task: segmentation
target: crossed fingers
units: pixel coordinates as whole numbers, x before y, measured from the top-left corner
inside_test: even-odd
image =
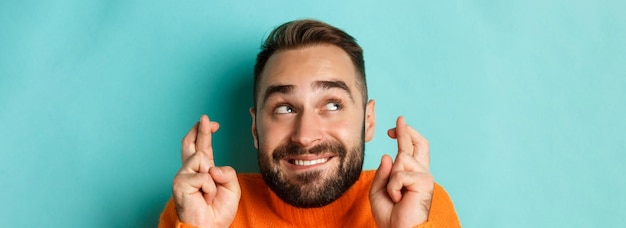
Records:
[[[414,129],[406,124],[404,117],[400,116],[396,122],[396,128],[388,129],[388,136],[392,138],[397,139],[398,149],[398,154],[396,158],[396,162],[400,159],[412,158],[427,171],[429,170],[430,159],[429,152],[429,144],[427,140],[418,132]]]
[[[406,124],[404,117],[400,116],[396,122],[396,127],[388,131],[389,136],[397,140],[398,148],[398,153],[395,160],[392,165],[388,184],[387,185],[387,190],[391,198],[395,202],[399,202],[403,197],[405,191],[420,192],[424,190],[422,188],[429,185],[423,185],[423,183],[432,182],[432,177],[429,172],[429,147],[428,142],[424,137],[411,127]]]
[[[209,167],[215,166],[212,145],[212,134],[216,132],[219,128],[219,123],[215,122],[211,122],[207,115],[202,115],[200,121],[194,125],[185,137],[183,138],[182,143],[181,156],[183,164],[193,155],[197,152],[201,152],[205,154],[207,159],[209,163]],[[201,170],[203,171],[197,170],[200,172],[208,172],[208,170]]]

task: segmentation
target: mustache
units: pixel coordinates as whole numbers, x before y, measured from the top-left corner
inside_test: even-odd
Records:
[[[289,142],[278,147],[274,150],[272,154],[272,158],[277,161],[286,157],[293,156],[308,154],[318,155],[326,152],[330,152],[336,154],[341,157],[345,157],[347,153],[347,149],[344,145],[340,143],[335,141],[325,142],[317,145],[309,149],[307,149],[293,142]]]

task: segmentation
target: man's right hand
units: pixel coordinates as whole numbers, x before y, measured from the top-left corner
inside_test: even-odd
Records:
[[[207,116],[203,115],[200,120],[189,132],[183,139],[182,144],[182,159],[183,165],[175,177],[173,183],[173,193],[179,220],[184,223],[201,227],[228,227],[233,221],[237,211],[241,192],[235,170],[230,166],[216,167],[214,161],[211,137],[219,128],[218,122],[211,122]]]

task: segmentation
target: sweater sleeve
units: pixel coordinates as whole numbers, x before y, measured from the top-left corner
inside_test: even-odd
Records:
[[[433,194],[433,198],[428,218],[428,221],[416,227],[419,228],[460,228],[461,226],[452,202],[449,196],[445,190],[439,185],[435,183]]]
[[[158,227],[161,228],[196,228],[196,226],[188,225],[190,224],[185,224],[179,221],[177,215],[175,205],[173,198],[168,201],[160,217],[160,219]]]

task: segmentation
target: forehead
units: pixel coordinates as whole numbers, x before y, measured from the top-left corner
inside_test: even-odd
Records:
[[[259,91],[262,95],[269,86],[280,85],[292,85],[296,87],[307,87],[315,81],[343,81],[350,87],[356,89],[357,72],[348,54],[340,48],[333,45],[314,45],[301,48],[280,51],[273,54],[268,60],[261,75],[260,87]]]

